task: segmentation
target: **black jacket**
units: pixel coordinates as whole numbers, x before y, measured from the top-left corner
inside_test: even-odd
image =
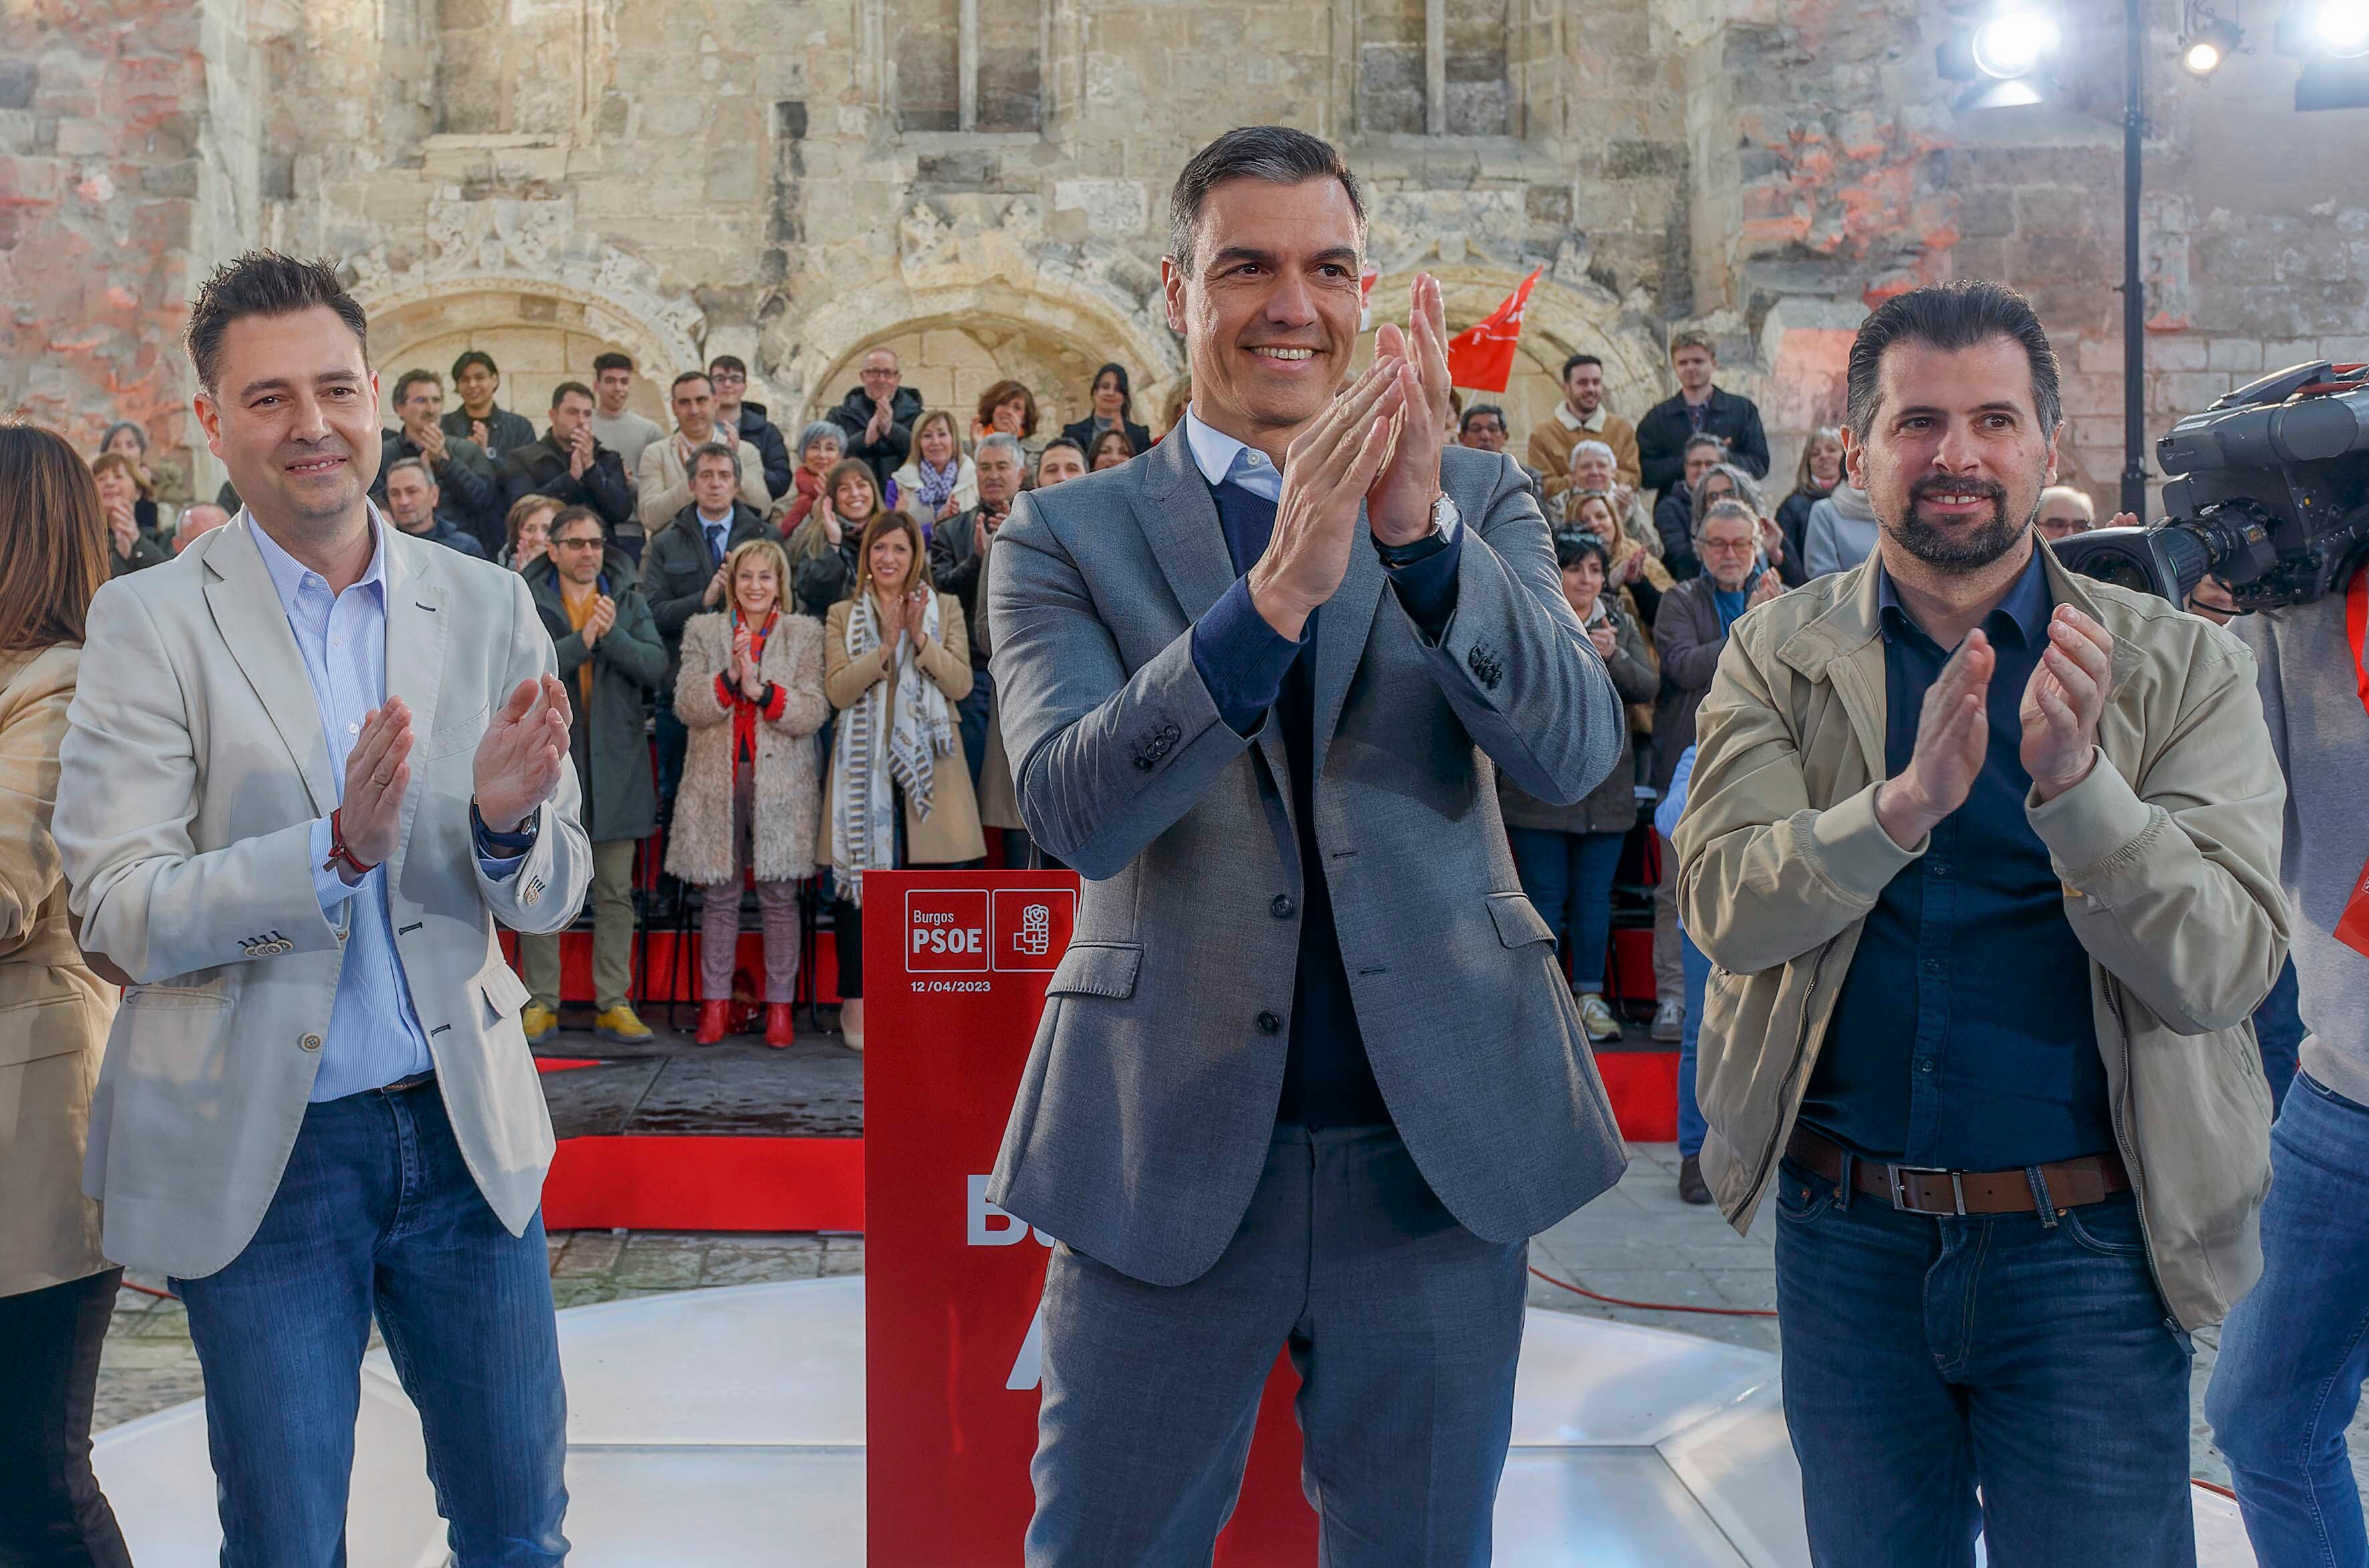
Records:
[[[667,686],[662,695],[670,694],[680,658],[682,630],[690,617],[715,607],[704,603],[704,593],[723,558],[710,553],[695,504],[686,507],[647,542],[640,564],[640,590],[648,603],[667,655]],[[725,544],[726,554],[747,540],[774,536],[761,516],[744,502],[736,500]]]
[[[589,505],[600,514],[612,539],[635,514],[635,496],[619,453],[596,442],[593,461],[580,479],[571,475],[571,454],[547,430],[543,437],[514,449],[503,461],[501,478],[502,500],[494,526],[499,543],[506,543],[504,525],[509,507],[527,494],[544,494],[566,506]]]
[[[425,532],[406,532],[408,537],[443,545],[465,555],[479,559],[491,559],[476,536],[464,528],[455,517],[441,509],[434,517],[435,527]]]
[[[1064,428],[1061,433],[1063,437],[1075,442],[1087,452],[1091,466],[1092,442],[1096,434],[1093,417],[1090,415]],[[1147,427],[1127,420],[1123,422],[1124,429],[1137,456],[1150,450],[1152,441]]]
[[[1666,495],[1678,485],[1684,471],[1684,447],[1695,433],[1681,394],[1656,405],[1639,420],[1636,429],[1642,486]],[[1759,411],[1750,399],[1712,387],[1700,431],[1727,441],[1730,459],[1757,479],[1767,476],[1770,457]]]
[[[1692,507],[1688,492],[1683,485],[1676,484],[1654,503],[1654,522],[1664,545],[1663,561],[1674,578],[1682,582],[1698,575],[1700,568],[1691,543]]]
[[[910,449],[912,427],[923,411],[923,401],[914,390],[900,386],[892,399],[892,425],[887,435],[876,444],[863,440],[873,414],[872,399],[859,385],[826,416],[845,433],[845,456],[862,459],[873,468],[885,505],[889,478],[907,460]]]
[[[742,403],[737,428],[740,438],[758,451],[765,476],[767,493],[772,499],[778,500],[792,487],[795,467],[783,433],[768,418],[768,410],[762,404]]]
[[[483,446],[487,458],[496,464],[516,448],[531,443],[535,440],[535,430],[531,419],[495,405],[487,422],[487,441]],[[464,408],[456,407],[441,416],[440,424],[448,437],[472,439],[473,421]]]
[[[523,574],[542,621],[555,646],[558,677],[566,683],[574,710],[570,749],[582,793],[582,823],[594,843],[646,838],[656,830],[657,797],[646,724],[647,699],[665,674],[664,649],[653,625],[650,609],[634,582],[633,564],[618,550],[606,550],[601,587],[616,603],[615,625],[589,650],[568,620],[555,567],[546,556]],[[593,668],[589,704],[584,702],[578,675],[589,658]]]
[[[1780,578],[1790,588],[1802,586],[1807,581],[1805,541],[1808,518],[1811,508],[1831,492],[1798,489],[1780,504],[1775,519],[1783,536],[1785,557],[1780,567]]]
[[[933,583],[939,591],[955,595],[962,606],[967,625],[976,629],[979,625],[978,590],[980,559],[974,552],[975,530],[981,509],[972,508],[936,526],[928,547]],[[975,669],[986,669],[989,662],[974,635],[971,659]]]
[[[497,545],[503,541],[506,506],[494,464],[473,441],[447,433],[445,464],[430,465],[440,494],[439,513],[452,518],[483,544],[490,532]],[[385,504],[384,481],[390,465],[404,459],[426,461],[418,446],[400,429],[383,432],[380,468],[369,495],[383,509]]]

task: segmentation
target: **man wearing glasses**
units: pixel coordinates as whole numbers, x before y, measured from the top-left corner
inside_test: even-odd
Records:
[[[791,487],[795,469],[782,431],[770,420],[766,406],[744,401],[749,377],[745,362],[734,355],[718,355],[710,362],[709,378],[714,393],[714,423],[719,434],[732,435],[758,451],[766,491],[771,498],[778,501]]]

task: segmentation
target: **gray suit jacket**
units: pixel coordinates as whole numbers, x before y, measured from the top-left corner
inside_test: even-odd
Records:
[[[993,672],[1024,819],[1036,841],[1086,877],[1073,943],[1056,974],[989,1192],[992,1201],[1090,1256],[1155,1285],[1189,1282],[1216,1262],[1240,1224],[1265,1161],[1279,1104],[1288,1036],[1264,1027],[1292,1015],[1301,886],[1285,742],[1274,716],[1249,740],[1224,723],[1191,658],[1192,626],[1235,578],[1210,492],[1178,435],[1139,462],[1022,496],[995,542],[989,589]],[[1390,590],[1362,521],[1345,579],[1321,616],[1315,651],[1314,823],[1359,1024],[1374,1072],[1401,1135],[1435,1193],[1464,1226],[1492,1242],[1521,1240],[1561,1219],[1616,1181],[1626,1158],[1544,921],[1521,893],[1497,806],[1496,772],[1550,803],[1580,800],[1623,752],[1627,724],[1611,681],[1563,599],[1543,519],[1522,472],[1505,457],[1450,447],[1441,478],[1465,522],[1456,611],[1437,646],[1426,644]]]
[[[93,601],[80,682],[69,714],[54,830],[85,949],[106,956],[133,980],[115,1017],[90,1117],[85,1190],[104,1201],[104,1249],[115,1261],[192,1278],[216,1272],[244,1250],[271,1200],[304,1116],[338,986],[351,903],[326,920],[314,887],[309,824],[340,798],[305,667],[245,513],[166,566],[108,584]],[[521,681],[554,670],[554,649],[519,575],[385,527],[386,686],[412,707],[416,738],[399,843],[383,870],[398,950],[460,1150],[493,1211],[515,1234],[532,1218],[554,1147],[551,1124],[518,1015],[528,993],[497,947],[495,921],[526,933],[560,930],[580,906],[591,871],[574,769],[566,769],[521,867],[498,882],[478,867],[469,822],[475,751],[495,712]]]

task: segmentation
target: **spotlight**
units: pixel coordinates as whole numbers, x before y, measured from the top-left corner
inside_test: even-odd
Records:
[[[1985,74],[2001,80],[2027,75],[2059,45],[2060,34],[2056,22],[2044,14],[2032,9],[2012,8],[1999,11],[1978,24],[1970,41],[1974,65]],[[2327,0],[2327,5],[2353,4],[2369,12],[2369,0]]]
[[[2313,40],[2322,52],[2338,59],[2351,59],[2369,53],[2369,0],[2321,0],[2312,13],[2310,29]]]
[[[2207,78],[2238,50],[2242,35],[2237,25],[2205,12],[2192,31],[2182,40],[2180,60],[2183,68],[2197,78]]]

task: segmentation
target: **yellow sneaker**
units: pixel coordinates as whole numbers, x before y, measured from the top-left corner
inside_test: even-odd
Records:
[[[621,1003],[615,1007],[601,1013],[595,1020],[595,1033],[600,1038],[621,1043],[644,1043],[653,1038],[653,1031],[639,1019],[629,1004]]]
[[[522,1011],[521,1021],[529,1045],[542,1044],[557,1033],[558,1020],[555,1010],[530,1003]]]

